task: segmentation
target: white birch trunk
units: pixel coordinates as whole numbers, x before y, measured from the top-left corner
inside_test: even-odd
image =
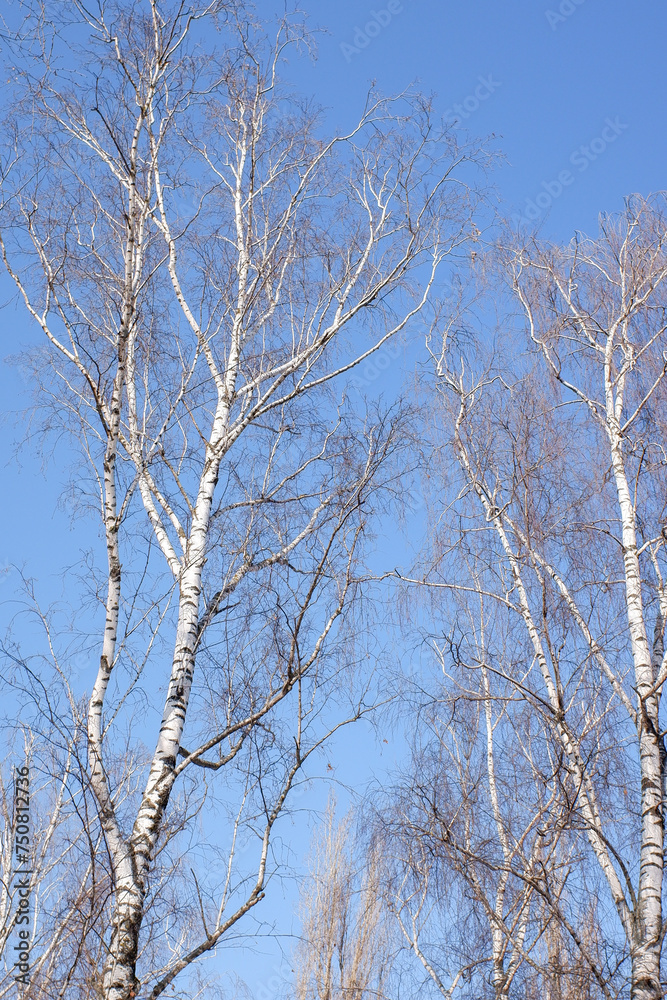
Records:
[[[639,747],[641,791],[641,837],[639,883],[630,944],[632,964],[631,1000],[659,1000],[663,995],[660,980],[660,958],[662,939],[662,902],[664,831],[662,791],[662,746],[659,734],[658,699],[654,686],[654,673],[644,614],[641,577],[636,534],[635,511],[625,471],[620,423],[623,399],[623,376],[615,399],[613,394],[610,367],[614,338],[610,335],[605,376],[607,403],[607,422],[613,468],[621,517],[627,615],[630,634],[638,705],[637,720]]]
[[[662,895],[664,872],[664,749],[659,726],[659,707],[663,683],[663,589],[656,554],[664,539],[644,544],[654,561],[661,605],[652,651],[644,606],[636,508],[641,465],[631,488],[626,463],[626,441],[631,441],[641,415],[651,419],[647,404],[658,406],[657,390],[667,373],[662,358],[652,370],[648,352],[664,334],[664,327],[651,328],[650,313],[663,309],[659,292],[667,277],[664,253],[652,227],[657,223],[664,235],[664,218],[647,202],[636,207],[629,206],[625,219],[619,220],[624,231],[618,242],[606,232],[591,247],[565,250],[558,265],[548,253],[534,262],[520,253],[515,268],[515,289],[526,312],[532,341],[538,346],[554,378],[588,409],[595,425],[603,427],[607,437],[621,529],[625,607],[630,643],[636,710],[613,673],[558,574],[538,556],[570,606],[584,636],[636,728],[639,769],[640,832],[638,884],[628,922],[624,922],[632,965],[631,1000],[657,1000],[662,997],[660,959],[663,932]],[[590,357],[595,374],[593,384],[602,382],[604,393],[601,404],[584,381],[567,377],[560,342],[563,319],[572,330],[582,358]],[[550,286],[553,298],[546,310],[546,331],[541,330],[531,301],[519,278],[523,271],[535,267],[537,302],[543,303],[541,285]],[[590,301],[586,298],[589,280],[596,296],[608,296],[604,311],[589,313]],[[630,417],[624,413],[630,377],[634,391]],[[569,336],[562,341],[566,356],[571,349]],[[642,233],[644,214],[647,222],[646,234]],[[599,262],[607,257],[608,269]]]
[[[100,480],[108,569],[104,636],[87,714],[88,775],[109,856],[113,886],[110,926],[94,930],[109,949],[103,971],[93,970],[104,1000],[128,1000],[138,992],[136,965],[150,869],[175,779],[185,766],[196,766],[207,747],[218,747],[230,734],[216,730],[177,768],[201,633],[219,612],[220,601],[247,574],[284,563],[287,554],[319,534],[326,550],[349,532],[346,487],[310,493],[310,455],[298,455],[276,491],[279,502],[312,504],[311,517],[259,539],[253,563],[254,509],[229,545],[219,590],[202,616],[202,582],[216,485],[225,454],[254,422],[275,435],[275,449],[266,460],[265,484],[282,462],[283,418],[315,428],[303,395],[347,374],[399,333],[424,308],[442,261],[469,236],[469,200],[444,194],[452,172],[472,151],[450,153],[450,133],[424,131],[424,106],[415,101],[415,129],[403,110],[374,97],[351,132],[322,144],[314,135],[315,118],[288,115],[274,88],[283,47],[293,34],[288,16],[277,32],[274,52],[242,60],[213,84],[204,67],[227,59],[213,39],[199,65],[186,49],[195,22],[202,45],[219,5],[168,13],[150,1],[141,15],[108,25],[103,4],[97,13],[77,6],[81,32],[102,55],[103,74],[94,60],[73,67],[68,85],[49,77],[51,21],[44,37],[45,80],[28,117],[33,131],[51,150],[65,183],[43,189],[40,172],[26,180],[35,198],[9,196],[10,224],[0,230],[0,252],[10,275],[58,359],[55,369],[81,422],[85,452]],[[105,747],[125,695],[110,705],[113,672],[138,634],[118,624],[125,606],[118,531],[137,495],[178,592],[177,626],[161,723],[141,800],[125,830],[115,811],[122,792],[105,768]],[[252,730],[316,663],[352,584],[348,562],[340,599],[307,660],[288,661],[284,685],[259,691],[260,709],[233,723],[233,732]],[[262,896],[270,829],[284,804],[284,794],[270,813],[257,883],[234,916],[187,952],[182,969]],[[351,341],[340,355],[329,348],[341,332],[377,309],[378,323],[360,349]],[[298,619],[314,611],[325,572],[311,554],[312,581]],[[254,505],[265,502],[261,479],[249,465],[247,491]],[[231,44],[248,51],[246,30],[230,16]],[[396,153],[375,142],[377,128],[402,138]],[[179,204],[181,193],[200,189],[203,201],[189,212]],[[402,304],[393,324],[386,325],[385,305],[394,291]],[[352,558],[359,534],[340,542],[339,565]],[[32,254],[40,277],[11,265]],[[376,475],[369,467],[351,487],[359,493]],[[413,300],[403,298],[417,268],[422,275]],[[314,256],[310,238],[316,229],[324,242]],[[210,265],[200,271],[199,257],[205,242]],[[2,235],[20,233],[9,254]],[[347,143],[348,153],[333,165],[339,143]],[[321,459],[339,461],[327,441]],[[341,205],[331,211],[332,179]],[[201,430],[210,408],[216,406],[212,425]],[[50,206],[48,194],[56,190],[64,201]],[[98,439],[104,450],[103,470],[98,469]],[[313,449],[320,449],[320,428],[313,430]],[[73,23],[62,23],[64,44]],[[168,454],[178,433],[185,439]],[[147,641],[146,663],[156,632]]]

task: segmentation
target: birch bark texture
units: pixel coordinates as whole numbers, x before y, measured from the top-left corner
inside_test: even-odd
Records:
[[[579,889],[596,874],[616,911],[620,936],[616,943],[619,966],[607,965],[607,988],[641,1000],[662,998],[664,803],[664,725],[659,708],[667,672],[664,650],[665,598],[665,422],[667,225],[663,200],[631,198],[622,216],[602,218],[597,239],[578,238],[565,248],[535,244],[504,254],[512,291],[526,319],[527,337],[517,352],[516,332],[497,341],[495,357],[451,341],[434,355],[443,400],[447,399],[450,440],[460,466],[460,543],[473,554],[474,571],[432,582],[464,599],[496,606],[496,619],[514,630],[515,652],[509,659],[490,649],[490,667],[541,719],[562,753],[562,780],[571,811],[570,828],[588,841],[589,863],[579,871]],[[570,927],[584,926],[575,891],[561,897]],[[618,975],[626,955],[629,968],[626,982]],[[442,533],[440,552],[453,542]]]
[[[286,48],[310,44],[296,21],[286,17],[271,36],[242,3],[102,2],[92,6],[69,0],[59,5],[25,4],[26,20],[11,38],[13,101],[3,124],[12,154],[3,162],[0,245],[5,267],[44,343],[29,365],[45,429],[66,428],[88,464],[78,486],[87,506],[97,503],[106,549],[104,612],[97,666],[86,671],[87,772],[94,809],[86,822],[101,830],[108,855],[112,898],[96,928],[107,952],[103,967],[69,979],[69,990],[114,1000],[158,996],[264,898],[272,831],[304,762],[331,729],[367,711],[366,693],[358,691],[339,720],[321,728],[320,709],[337,673],[356,656],[344,646],[345,622],[360,598],[359,558],[367,521],[392,493],[392,460],[401,441],[401,413],[365,409],[344,390],[347,376],[420,317],[442,264],[474,234],[475,186],[458,182],[480,151],[458,147],[417,94],[390,101],[371,91],[362,118],[345,133],[326,139],[322,115],[281,86],[280,69]],[[215,795],[230,814],[231,848],[212,870],[223,873],[204,888],[186,876],[193,902],[188,924],[152,893],[172,830],[169,808],[178,782],[183,789],[174,820]],[[249,827],[257,835],[254,875],[237,873],[238,841]],[[118,778],[127,753],[136,761],[133,777]]]

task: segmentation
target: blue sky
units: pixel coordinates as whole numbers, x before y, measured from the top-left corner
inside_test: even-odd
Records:
[[[652,0],[511,0],[474,0],[459,4],[425,0],[377,0],[377,4],[347,0],[302,0],[311,24],[327,30],[318,36],[317,61],[291,55],[286,73],[296,89],[324,105],[331,128],[349,126],[362,110],[366,90],[373,79],[384,92],[395,92],[415,83],[432,95],[441,114],[459,105],[468,117],[460,122],[473,136],[491,136],[504,157],[491,177],[508,216],[536,215],[543,235],[556,240],[568,240],[576,230],[595,231],[599,212],[619,210],[624,196],[634,191],[644,194],[667,187],[667,104],[664,97],[664,46],[667,39],[667,6]],[[62,596],[62,568],[77,562],[84,547],[101,545],[94,525],[77,521],[74,532],[70,513],[59,501],[66,474],[59,469],[67,454],[56,449],[45,469],[29,445],[16,461],[14,414],[29,402],[23,381],[6,359],[36,340],[4,274],[0,279],[0,302],[7,303],[2,313],[0,464],[2,468],[0,555],[0,628],[4,629],[13,611],[12,596],[17,577],[4,569],[15,564],[37,579],[38,591],[45,603]],[[341,781],[361,784],[373,773],[380,775],[391,753],[360,734],[348,743],[345,754],[333,753]],[[246,980],[255,992],[274,975],[275,957],[260,959]],[[289,924],[289,899],[273,902],[272,916]],[[283,5],[267,0],[258,4],[260,14],[270,14]],[[362,745],[367,759],[362,773],[358,766]],[[390,548],[381,541],[379,559]]]
[[[473,97],[481,77],[500,85],[461,123],[477,136],[495,134],[507,161],[493,179],[511,211],[517,211],[568,166],[576,179],[553,203],[544,232],[556,238],[568,238],[575,229],[593,229],[599,212],[619,208],[625,193],[663,188],[667,145],[667,113],[662,66],[667,24],[667,11],[662,4],[640,0],[631,5],[620,0],[527,0],[445,3],[434,0],[404,0],[388,24],[357,54],[341,48],[354,42],[355,30],[374,20],[372,12],[386,10],[387,3],[369,4],[343,0],[323,0],[305,5],[312,19],[330,32],[319,40],[319,59],[314,66],[291,66],[295,81],[332,109],[332,120],[346,122],[358,108],[369,81],[375,79],[387,93],[417,82],[436,97],[436,107],[442,112]],[[600,137],[608,117],[627,127],[583,170],[569,163],[572,154]]]
[[[653,0],[636,0],[631,6],[618,0],[551,0],[450,4],[429,0],[393,0],[394,13],[357,54],[346,49],[374,18],[374,12],[390,14],[385,0],[367,4],[349,0],[305,0],[310,23],[327,31],[318,35],[318,60],[290,56],[286,72],[296,88],[326,106],[331,128],[348,126],[361,109],[368,86],[374,79],[385,92],[394,92],[414,83],[435,96],[435,107],[443,113],[457,105],[473,108],[481,78],[494,89],[461,124],[475,136],[497,136],[495,144],[505,157],[491,176],[508,214],[524,215],[528,201],[537,202],[543,235],[567,240],[575,230],[594,231],[599,212],[620,209],[624,195],[637,191],[645,194],[664,187],[667,156],[667,103],[664,99],[664,43],[667,38],[667,8]],[[4,529],[0,542],[0,570],[11,564],[25,565],[56,597],[62,564],[76,561],[80,536],[70,535],[68,511],[57,509],[61,476],[56,452],[45,475],[31,450],[22,452],[20,472],[14,456],[12,414],[28,402],[22,381],[6,359],[36,339],[5,275],[0,282],[3,342],[0,387],[3,414],[0,457],[4,486],[1,498]],[[558,177],[566,169],[571,179],[545,209],[541,207],[560,184]],[[268,16],[283,5],[265,0],[257,8]],[[610,143],[601,136],[613,134],[606,124],[610,118],[619,132]],[[30,525],[29,535],[6,526]],[[6,573],[0,576],[1,593],[7,594]]]

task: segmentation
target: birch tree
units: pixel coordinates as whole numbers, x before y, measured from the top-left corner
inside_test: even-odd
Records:
[[[306,761],[331,729],[366,712],[370,698],[357,686],[336,720],[321,712],[324,698],[343,700],[347,683],[339,674],[356,660],[344,632],[360,596],[360,561],[367,521],[392,493],[392,461],[401,440],[401,412],[355,411],[344,390],[348,374],[408,328],[427,304],[439,268],[471,235],[475,195],[468,166],[476,152],[458,148],[416,94],[389,101],[371,92],[361,119],[344,133],[325,138],[321,114],[280,85],[281,61],[287,46],[308,43],[295,21],[287,17],[271,38],[241,2],[99,2],[89,5],[74,1],[53,5],[26,4],[27,20],[12,36],[2,184],[1,252],[26,314],[43,337],[43,347],[26,359],[44,432],[66,431],[83,456],[76,473],[80,511],[96,508],[106,551],[106,569],[89,589],[104,611],[95,654],[91,654],[81,690],[65,666],[54,675],[72,695],[72,725],[85,724],[91,831],[100,830],[108,855],[111,896],[94,928],[105,956],[68,990],[111,1000],[158,996],[254,909],[266,892],[273,828]],[[228,842],[212,844],[198,879],[186,871],[183,840],[171,841],[170,820],[186,834],[208,800],[228,819]],[[133,782],[119,778],[131,754]]]
[[[595,872],[616,912],[618,969],[629,961],[629,975],[615,977],[618,991],[637,1000],[662,997],[664,802],[664,724],[659,710],[667,669],[664,652],[665,456],[664,450],[666,225],[663,200],[631,198],[622,216],[602,218],[597,239],[577,238],[566,247],[532,245],[508,256],[512,287],[526,319],[528,335],[520,350],[501,339],[494,357],[466,359],[451,341],[435,359],[452,443],[460,468],[460,542],[483,561],[484,572],[475,579],[461,572],[438,586],[461,593],[484,594],[513,628],[517,651],[509,665],[494,659],[493,669],[538,716],[563,753],[563,780],[572,809],[570,824],[588,846],[579,881]],[[575,928],[580,918],[572,911],[569,921]]]
[[[388,907],[394,912],[406,945],[434,991],[447,1000],[457,997],[556,997],[555,982],[559,980],[567,997],[609,996],[607,977],[589,935],[570,926],[565,916],[573,872],[577,874],[577,845],[567,830],[570,810],[562,781],[559,745],[544,740],[539,722],[516,697],[513,686],[499,676],[498,666],[511,660],[512,636],[503,636],[482,595],[475,609],[449,602],[450,636],[433,639],[433,657],[443,676],[432,700],[409,717],[415,735],[410,768],[403,771],[379,817],[392,878],[388,886]]]
[[[17,931],[22,930],[29,948],[31,972],[36,977],[50,978],[62,968],[62,954],[68,953],[72,967],[76,967],[76,944],[87,938],[87,929],[97,918],[105,896],[103,862],[96,853],[102,848],[100,835],[92,842],[77,820],[76,806],[82,799],[82,771],[77,753],[77,742],[54,721],[49,742],[31,739],[29,727],[20,732],[6,719],[5,736],[12,732],[15,737],[6,754],[0,786],[0,942],[2,961],[0,972],[0,997],[30,996],[29,992],[20,982],[27,983],[29,975],[22,976],[16,949]],[[27,723],[29,718],[28,705],[23,702],[23,720]],[[47,696],[42,689],[39,693],[43,702]]]

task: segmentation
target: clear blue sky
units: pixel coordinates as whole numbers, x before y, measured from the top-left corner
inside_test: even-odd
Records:
[[[291,57],[286,71],[296,88],[326,106],[331,127],[350,125],[359,112],[372,79],[387,93],[416,82],[435,97],[436,108],[444,112],[459,105],[469,116],[460,123],[476,136],[494,135],[505,159],[492,177],[508,213],[524,214],[529,201],[536,205],[544,235],[565,241],[577,230],[594,231],[599,212],[619,210],[624,196],[634,191],[644,194],[667,187],[667,104],[665,100],[664,51],[667,40],[667,5],[651,0],[475,0],[464,3],[418,0],[363,2],[356,0],[302,0],[312,24],[328,31],[318,37],[318,61]],[[76,563],[84,546],[102,545],[92,524],[82,545],[79,520],[74,534],[67,510],[57,506],[63,481],[57,449],[45,476],[33,451],[23,450],[20,470],[14,457],[11,413],[28,402],[19,376],[3,360],[35,339],[5,277],[0,278],[0,301],[10,303],[1,315],[3,365],[0,370],[3,422],[0,426],[1,508],[0,569],[16,563],[37,579],[39,592],[46,602],[60,596],[63,566]],[[359,742],[339,760],[338,778],[361,783],[369,774],[358,774]],[[254,991],[271,979],[274,959],[257,962],[253,975],[244,975]],[[2,629],[11,614],[12,574],[0,574]],[[369,768],[379,774],[389,755],[369,754]],[[283,6],[273,0],[258,2],[259,13],[268,15]],[[272,912],[277,919],[287,915],[289,904],[276,899]]]
[[[387,9],[387,3],[360,3],[355,0],[305,2],[312,19],[330,32],[319,40],[319,59],[313,67],[291,67],[296,82],[332,109],[332,120],[346,122],[355,112],[370,80],[375,79],[384,91],[395,91],[415,81],[436,97],[436,107],[443,112],[469,98],[468,109],[473,108],[479,79],[493,77],[494,91],[461,123],[476,135],[496,134],[507,161],[494,180],[512,210],[519,210],[564,169],[570,168],[575,180],[553,204],[545,231],[555,237],[568,238],[574,229],[592,229],[599,213],[620,207],[624,195],[632,191],[646,192],[664,187],[667,146],[667,104],[664,98],[664,50],[667,39],[667,8],[654,0],[550,0],[472,0],[466,3],[449,3],[436,0],[404,0],[399,13],[357,54],[340,47],[354,43],[355,31],[374,19],[372,12]],[[602,135],[607,117],[626,126],[602,153],[595,140]],[[568,162],[580,147],[593,144],[587,170]]]

